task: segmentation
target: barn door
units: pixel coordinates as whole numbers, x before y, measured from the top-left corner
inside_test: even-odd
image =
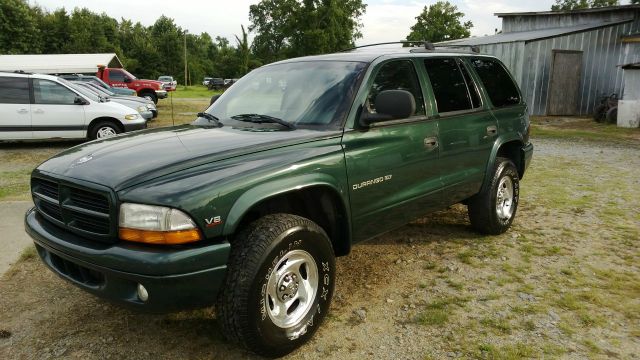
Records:
[[[583,51],[559,50],[552,50],[552,65],[550,79],[550,89],[548,94],[547,109],[547,115],[579,115],[578,105],[581,81]]]

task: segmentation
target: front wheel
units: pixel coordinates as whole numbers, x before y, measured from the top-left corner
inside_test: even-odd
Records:
[[[494,174],[488,187],[483,191],[477,194],[470,199],[468,205],[468,212],[472,227],[480,233],[496,235],[506,232],[511,225],[515,217],[519,200],[519,177],[516,166],[510,159],[498,157],[495,162],[494,170]]]
[[[101,139],[111,137],[116,135],[121,132],[119,128],[115,123],[108,121],[102,121],[95,124],[90,130],[88,135],[90,139]]]
[[[290,214],[272,214],[259,219],[250,225],[239,234],[232,244],[224,288],[218,298],[217,313],[225,334],[230,340],[238,341],[251,350],[261,355],[272,357],[285,355],[302,345],[311,338],[328,312],[334,289],[335,275],[335,259],[331,243],[323,229],[308,219]]]

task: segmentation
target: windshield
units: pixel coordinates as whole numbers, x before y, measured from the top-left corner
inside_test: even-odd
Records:
[[[137,80],[137,77],[133,75],[126,70],[124,69],[120,69],[125,75],[125,77],[128,77],[133,80]]]
[[[161,81],[172,81],[173,79],[172,77],[168,76],[160,76],[159,79]]]
[[[78,84],[73,83],[59,77],[58,80],[62,83],[66,85],[76,91],[88,98],[94,101],[99,102],[101,101],[100,96],[96,93]]]
[[[92,90],[101,94],[101,95],[108,96],[113,96],[116,94],[112,92],[105,89],[101,87],[97,83],[93,82],[85,82],[86,85],[91,87],[91,91]]]
[[[266,66],[252,71],[228,89],[206,112],[218,118],[222,124],[233,122],[239,115],[254,114],[281,119],[298,127],[323,128],[340,127],[350,107],[358,80],[366,67],[366,63],[334,61],[308,61],[287,63]],[[204,125],[209,121],[199,117],[193,124]]]

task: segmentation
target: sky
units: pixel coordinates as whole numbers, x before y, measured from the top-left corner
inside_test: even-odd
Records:
[[[63,7],[69,12],[76,7],[85,7],[94,12],[100,13],[104,12],[117,20],[124,18],[148,26],[153,24],[157,18],[163,15],[174,19],[175,23],[182,28],[196,34],[207,32],[213,37],[220,36],[227,37],[233,44],[234,34],[241,34],[240,25],[249,26],[249,5],[260,2],[256,0],[153,0],[149,1],[131,0],[27,0],[31,5],[37,4],[50,11]],[[357,45],[403,40],[408,34],[415,21],[415,17],[419,15],[424,7],[436,2],[436,0],[426,1],[398,0],[362,0],[368,5],[365,15],[361,18],[363,38],[356,40]],[[502,12],[549,11],[554,0],[527,1],[523,0],[449,0],[465,14],[464,21],[470,20],[474,25],[471,31],[472,36],[492,35],[501,28],[501,21],[493,13]]]

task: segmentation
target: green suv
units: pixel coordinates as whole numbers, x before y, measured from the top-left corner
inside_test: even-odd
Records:
[[[471,227],[484,234],[505,233],[514,219],[519,201],[519,183],[532,157],[527,109],[517,86],[499,59],[466,51],[401,48],[392,50],[361,50],[287,60],[261,67],[241,78],[190,125],[141,131],[79,145],[54,156],[33,170],[31,186],[35,207],[26,213],[26,231],[33,237],[40,257],[53,272],[90,293],[137,310],[161,312],[215,304],[224,335],[265,356],[283,356],[310,339],[328,312],[336,281],[335,257],[349,254],[353,245],[399,227],[431,211],[461,202],[468,205]]]

